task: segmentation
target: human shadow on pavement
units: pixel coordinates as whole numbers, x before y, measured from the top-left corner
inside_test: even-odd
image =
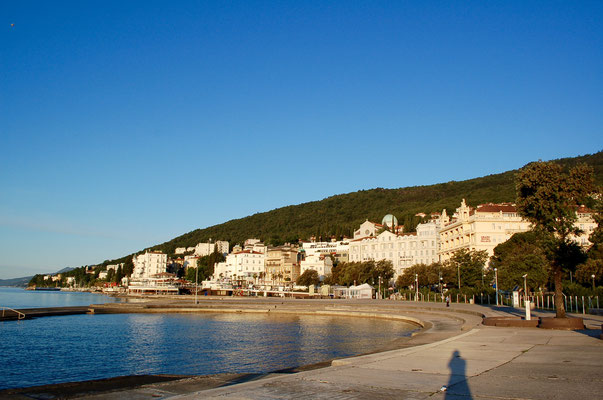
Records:
[[[468,385],[466,373],[466,361],[461,356],[459,351],[455,350],[448,364],[450,371],[450,376],[446,391],[445,399],[457,399],[461,397],[464,399],[472,399],[471,391]]]

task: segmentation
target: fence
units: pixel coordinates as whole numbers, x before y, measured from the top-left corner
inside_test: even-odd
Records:
[[[566,296],[564,293],[564,303],[566,311],[570,313],[579,313],[586,314],[593,308],[600,308],[599,296]],[[451,303],[463,303],[487,305],[496,305],[496,295],[479,293],[479,295],[471,295],[459,294],[449,295]],[[553,294],[532,294],[527,297],[535,309],[546,310],[555,310],[555,300]],[[418,299],[416,293],[400,294],[399,299],[406,300],[424,302],[445,302],[447,295],[439,293],[424,293],[418,292]],[[512,295],[498,293],[498,305],[505,306],[513,306],[513,300]],[[525,298],[521,294],[519,298],[519,303],[521,307],[525,307]]]

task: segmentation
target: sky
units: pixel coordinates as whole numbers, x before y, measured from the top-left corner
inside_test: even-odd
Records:
[[[393,188],[468,179],[518,168],[531,161],[591,154],[603,150],[603,2],[511,1],[336,1],[49,1],[7,0],[0,4],[0,279],[46,273],[124,256],[190,231],[280,207],[374,187]]]

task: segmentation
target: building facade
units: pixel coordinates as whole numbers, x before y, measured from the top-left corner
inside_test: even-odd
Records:
[[[263,275],[265,271],[265,254],[248,250],[244,250],[239,252],[229,254],[224,262],[215,264],[213,280],[229,280],[244,283],[242,282],[250,283],[255,281]]]
[[[323,280],[325,276],[331,274],[332,270],[333,264],[331,257],[327,254],[314,254],[312,255],[306,256],[304,260],[300,261],[300,274],[302,274],[307,270],[313,270],[317,271],[320,279]]]
[[[450,219],[444,209],[440,217],[440,261],[448,261],[456,251],[463,249],[479,251],[483,250],[487,251],[489,257],[493,255],[493,248],[509,239],[513,234],[530,230],[532,225],[522,218],[518,213],[514,204],[508,203],[495,204],[491,203],[479,205],[475,208],[468,206],[463,198],[460,206]]]
[[[349,261],[349,240],[340,240],[342,241],[316,242],[303,242],[301,251],[302,251],[305,258],[317,255],[330,255],[334,257],[337,262],[345,262]]]
[[[300,275],[300,266],[298,254],[298,248],[290,245],[268,248],[266,255],[266,280],[281,284],[284,282],[294,282]]]
[[[134,267],[132,275],[133,278],[138,279],[150,278],[154,275],[167,272],[167,254],[159,252],[147,252],[134,257],[133,260]]]
[[[206,256],[212,254],[216,249],[220,253],[225,255],[229,253],[229,241],[215,241],[217,242],[199,243],[197,244],[194,250],[194,255],[201,257]]]
[[[396,233],[386,230],[376,236],[358,237],[350,241],[350,262],[356,262],[388,260],[392,262],[394,270],[394,280],[405,268],[421,263],[428,264],[439,261],[438,252],[439,239],[438,234],[439,220],[432,220],[426,223],[418,224],[416,232],[408,233]],[[367,221],[361,225],[360,229],[355,232],[355,237],[359,233],[373,232]]]

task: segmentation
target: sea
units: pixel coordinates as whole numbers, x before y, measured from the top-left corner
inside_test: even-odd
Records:
[[[371,352],[401,337],[410,335],[417,327],[400,321],[345,317],[289,315],[221,314],[96,314],[46,317],[28,320],[0,322],[0,389],[14,388],[133,375],[159,374],[204,375],[223,373],[265,373]],[[72,292],[40,292],[0,287],[0,307],[25,308],[89,305],[124,300],[99,294]]]

